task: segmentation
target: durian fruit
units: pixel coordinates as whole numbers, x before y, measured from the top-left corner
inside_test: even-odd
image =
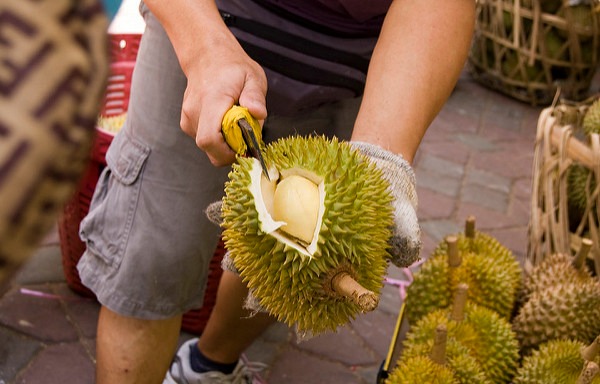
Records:
[[[594,174],[590,169],[583,165],[578,163],[574,163],[569,166],[566,173],[567,187],[567,193],[569,216],[570,222],[574,223],[574,225],[578,225],[583,217],[588,201],[588,196],[596,187],[596,180]]]
[[[440,243],[429,258],[414,275],[414,280],[407,289],[406,308],[409,321],[414,322],[426,314],[434,310],[448,307],[452,300],[453,293],[459,283],[463,282],[469,285],[469,300],[475,303],[498,312],[502,316],[508,318],[512,313],[522,281],[522,273],[520,265],[510,250],[503,246],[493,237],[475,230],[475,221],[474,217],[469,217],[466,222],[464,234],[453,235],[447,236],[444,242]]]
[[[587,267],[585,261],[593,243],[588,239],[583,239],[581,247],[576,257],[566,254],[558,253],[548,256],[538,264],[534,266],[530,272],[525,275],[523,287],[523,295],[526,299],[534,293],[546,290],[554,286],[567,283],[583,283],[592,279],[591,271]]]
[[[558,11],[561,6],[563,2],[562,0],[544,0],[540,2],[542,12],[548,13],[552,13],[553,14]]]
[[[526,83],[536,81],[543,73],[543,69],[539,61],[536,60],[533,65],[529,65],[528,61],[521,57],[521,53],[516,51],[506,51],[501,64],[501,71],[505,76],[514,80]]]
[[[316,334],[329,330],[334,330],[354,318],[356,314],[372,310],[377,306],[389,258],[388,247],[393,221],[392,200],[387,183],[376,166],[346,142],[316,136],[283,138],[266,146],[264,153],[266,163],[270,165],[269,180],[264,176],[259,161],[251,158],[239,158],[229,175],[222,206],[223,234],[225,245],[241,277],[260,306],[286,324],[295,326],[300,334]],[[279,187],[289,189],[278,192]]]
[[[545,342],[557,339],[570,339],[590,342],[596,335],[600,334],[600,283],[594,279],[582,282],[577,281],[557,284],[531,294],[529,298],[521,307],[517,315],[513,320],[513,327],[522,348],[525,353]]]
[[[436,363],[426,356],[416,356],[405,361],[392,372],[389,377],[385,380],[385,384],[425,383],[438,384],[461,384],[454,376],[451,370],[447,367]]]
[[[437,310],[428,314],[413,325],[407,334],[404,346],[403,353],[409,356],[420,353],[423,349],[435,328],[442,324],[448,328],[448,339],[455,341],[468,349],[469,353],[478,362],[485,377],[493,383],[509,383],[517,370],[519,357],[519,346],[515,335],[508,320],[500,316],[495,312],[487,308],[470,303],[466,300],[468,288],[467,284],[459,284],[453,304],[451,309],[445,309]]]
[[[544,34],[544,47],[546,56],[556,60],[563,61],[568,59],[568,49],[565,48],[565,39],[562,39],[556,31],[555,29],[551,29],[551,30]]]
[[[539,349],[534,351],[531,355],[525,357],[522,365],[519,369],[513,383],[516,384],[600,384],[600,377],[597,372],[599,360],[597,354],[585,356],[584,351],[592,346],[587,348],[583,342],[572,340],[554,340],[542,344]],[[598,337],[594,343],[598,344]]]
[[[596,187],[596,179],[594,174],[589,168],[577,163],[573,163],[567,170],[567,194],[570,216],[574,222],[579,223],[588,202],[588,191],[593,191]],[[600,133],[600,99],[596,99],[589,107],[583,116],[581,128],[584,134],[587,135],[594,133],[596,134]]]
[[[595,133],[600,133],[600,99],[596,99],[589,107],[586,112],[583,118],[583,129],[586,134]]]
[[[577,34],[579,41],[587,41],[593,38],[593,28],[595,15],[594,13],[593,6],[589,4],[579,4],[581,5],[568,6],[559,11],[557,15],[564,17],[566,22],[570,23],[569,29],[560,29],[559,34],[565,39],[569,38],[570,30]],[[566,12],[568,7],[570,12],[570,18]]]
[[[521,271],[517,261],[512,252],[493,237],[476,229],[476,220],[474,216],[469,216],[465,221],[465,226],[464,233],[460,233],[456,234],[459,253],[470,252],[479,255],[491,257],[502,263],[506,263],[507,266],[512,265],[511,270],[520,277],[514,279],[520,282],[521,278],[520,275]],[[447,246],[447,242],[440,242],[439,246],[434,250],[434,254],[441,253],[446,253]]]
[[[468,349],[454,340],[447,340],[447,328],[443,323],[436,327],[435,332],[426,343],[419,344],[419,348],[414,348],[409,351],[404,352],[396,367],[391,373],[385,384],[428,383],[447,382],[439,380],[448,380],[452,378],[451,382],[459,384],[492,384],[482,371],[475,358],[470,355]]]
[[[97,119],[96,127],[111,134],[115,134],[120,131],[124,124],[126,119],[127,113],[124,113],[112,116],[107,116],[99,115]]]

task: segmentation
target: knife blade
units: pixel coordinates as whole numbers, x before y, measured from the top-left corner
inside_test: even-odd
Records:
[[[248,154],[253,157],[259,160],[263,173],[270,182],[267,166],[261,151],[260,146],[252,128],[248,122],[243,117],[237,121],[237,124],[240,129],[245,143],[248,149]]]

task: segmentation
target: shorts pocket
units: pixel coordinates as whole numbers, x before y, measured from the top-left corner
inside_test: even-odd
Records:
[[[105,263],[107,267],[115,269],[119,267],[124,254],[131,229],[134,222],[136,207],[138,202],[142,180],[143,169],[150,152],[149,147],[123,133],[116,136],[107,153],[107,166],[101,174],[94,193],[87,216],[81,221],[79,236],[86,244],[88,250]]]

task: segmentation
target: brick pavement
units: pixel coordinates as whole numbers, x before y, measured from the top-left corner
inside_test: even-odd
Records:
[[[427,133],[415,160],[420,205],[419,213],[424,243],[423,255],[427,256],[443,237],[462,230],[464,221],[470,215],[476,215],[478,229],[494,236],[521,258],[526,254],[529,212],[531,171],[536,124],[541,108],[529,106],[486,89],[474,83],[467,74],[463,74],[453,94]],[[11,284],[11,288],[0,300],[0,384],[36,384],[93,383],[96,316],[98,312],[97,302],[79,296],[68,289],[62,271],[60,251],[56,234],[52,233]],[[248,350],[249,359],[266,362],[270,367],[262,376],[269,384],[331,384],[338,383],[374,384],[378,370],[386,355],[401,302],[398,287],[389,284],[384,287],[379,307],[373,312],[360,316],[352,323],[336,332],[298,343],[293,332],[283,325],[275,325]],[[390,266],[388,278],[401,279],[405,276],[400,269]],[[182,334],[181,341],[192,335]]]

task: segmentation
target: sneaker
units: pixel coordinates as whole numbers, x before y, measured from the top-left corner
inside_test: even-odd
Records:
[[[199,373],[192,370],[190,362],[190,348],[194,348],[198,341],[196,337],[185,342],[179,349],[162,384],[253,384],[256,373],[266,367],[263,363],[247,362],[243,357],[238,363],[234,370],[231,374],[225,374],[221,372],[214,371]],[[256,382],[260,383],[262,380],[258,379]]]

